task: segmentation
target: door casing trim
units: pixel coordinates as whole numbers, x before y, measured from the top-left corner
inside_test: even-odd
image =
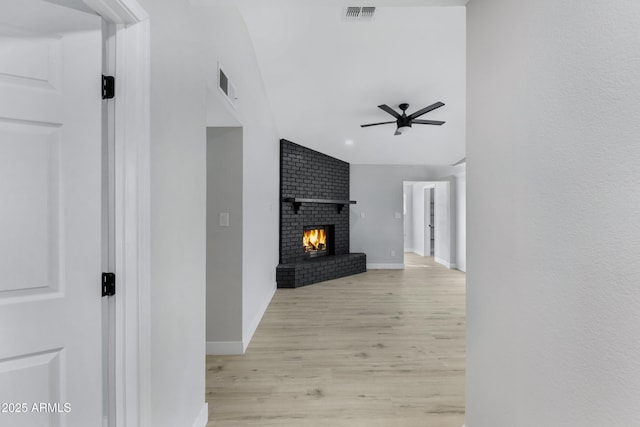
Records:
[[[115,110],[114,202],[115,208],[115,271],[117,279],[117,291],[115,297],[115,357],[115,371],[112,379],[115,389],[115,417],[109,424],[116,427],[150,427],[150,213],[150,43],[149,16],[141,5],[135,0],[82,0],[85,4],[115,28],[115,71],[116,83]]]

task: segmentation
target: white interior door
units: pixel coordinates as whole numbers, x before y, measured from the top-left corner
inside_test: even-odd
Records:
[[[101,22],[99,17],[37,0],[3,0],[0,8],[0,372],[0,426],[46,426],[92,427],[102,425],[101,350],[101,118],[100,76],[101,72]]]
[[[432,196],[431,198],[432,188],[428,187],[423,189],[424,195],[424,208],[423,212],[424,216],[424,256],[432,256],[432,245],[431,247],[432,229],[433,226],[432,221],[431,210]]]

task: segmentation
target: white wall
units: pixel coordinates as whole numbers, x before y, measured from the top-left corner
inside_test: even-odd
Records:
[[[413,231],[413,185],[409,182],[405,182],[403,185],[403,197],[405,201],[405,206],[406,210],[404,213],[403,227],[404,237],[404,252],[414,252]]]
[[[243,151],[242,128],[234,127],[209,127],[207,131],[207,253],[206,328],[207,354],[233,354],[242,353],[242,284],[242,236],[243,215],[242,204],[243,170]],[[220,213],[229,213],[229,226],[220,226]]]
[[[208,99],[207,122],[208,126],[232,126],[241,125],[243,129],[243,187],[242,302],[242,331],[243,350],[247,347],[276,289],[275,272],[278,261],[279,136],[276,131],[269,103],[266,95],[250,37],[241,14],[235,7],[219,6],[204,6],[198,8],[198,22],[203,31],[203,39],[210,43],[209,53],[204,59],[211,72],[207,77]],[[231,107],[217,87],[216,67],[218,62],[223,65],[225,72],[237,87],[239,99],[235,108]]]
[[[440,181],[435,183],[435,189],[434,193],[435,203],[434,225],[435,235],[434,260],[439,263],[451,268],[455,268],[455,226],[454,222],[455,214],[455,207],[454,203],[455,197],[454,188],[452,188],[451,181]]]
[[[151,252],[151,348],[151,413],[153,426],[191,426],[204,407],[206,224],[206,126],[243,126],[243,261],[242,340],[245,348],[275,290],[275,270],[278,258],[277,214],[278,190],[278,136],[275,129],[250,40],[240,14],[233,7],[193,7],[188,0],[140,0],[151,17],[151,195],[152,199]],[[216,86],[216,62],[220,60],[238,88],[240,98],[236,111],[226,104]]]
[[[424,217],[424,192],[425,184],[421,183],[414,183],[412,190],[413,207],[412,224],[412,235],[414,252],[419,255],[424,256],[425,254],[425,244],[424,233],[423,231],[425,226]]]
[[[384,165],[352,165],[350,167],[350,196],[352,200],[356,200],[357,204],[350,206],[350,252],[365,252],[367,256],[367,264],[374,267],[384,267],[397,268],[403,266],[404,239],[403,213],[403,181],[428,181],[446,174],[451,168],[444,166],[406,166]],[[400,213],[400,218],[396,220],[395,213]],[[364,211],[365,219],[360,216]],[[390,255],[392,250],[396,256]]]
[[[621,427],[639,424],[640,367],[638,326],[640,322],[640,192],[637,187],[640,180],[640,58],[639,41],[640,2],[627,0],[616,1],[540,0],[536,1],[472,0],[468,6],[468,141],[467,145],[468,207],[467,343],[466,426],[471,427],[517,426],[522,427]]]
[[[454,182],[455,184],[455,197],[456,202],[455,217],[456,236],[455,241],[455,252],[456,268],[462,271],[466,272],[466,172],[456,173]]]
[[[241,14],[235,7],[201,7],[200,23],[205,32],[203,37],[212,43],[211,55],[207,56],[209,67],[216,67],[218,61],[222,63],[226,73],[237,87],[239,98],[236,109],[232,109],[217,88],[216,74],[208,75],[209,113],[207,121],[209,125],[234,125],[234,120],[226,120],[227,114],[217,113],[220,103],[243,127],[243,265],[242,269],[243,285],[242,297],[243,301],[242,311],[243,347],[247,347],[276,289],[275,272],[279,255],[278,237],[279,223],[278,213],[279,183],[279,139],[254,52],[252,42]]]
[[[150,375],[151,387],[150,406],[151,424],[155,427],[191,426],[204,406],[205,326],[205,258],[206,231],[205,204],[206,157],[205,146],[205,70],[201,60],[203,53],[184,2],[142,0],[141,2],[150,15],[151,23],[151,230],[151,358]]]

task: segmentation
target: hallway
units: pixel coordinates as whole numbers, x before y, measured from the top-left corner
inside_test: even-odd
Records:
[[[209,405],[209,426],[427,426],[431,427],[460,426],[464,423],[465,337],[465,274],[456,270],[448,270],[428,258],[406,253],[406,270],[377,270],[296,289],[278,289],[245,355],[241,356],[207,356],[206,399]]]

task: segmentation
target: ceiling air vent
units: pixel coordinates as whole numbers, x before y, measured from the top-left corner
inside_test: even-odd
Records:
[[[225,96],[225,97],[234,108],[238,99],[237,95],[237,91],[235,86],[224,71],[221,65],[222,64],[218,64],[218,85],[220,90]]]
[[[344,20],[349,21],[356,21],[360,22],[367,21],[372,21],[375,13],[376,7],[347,7],[344,11]]]

